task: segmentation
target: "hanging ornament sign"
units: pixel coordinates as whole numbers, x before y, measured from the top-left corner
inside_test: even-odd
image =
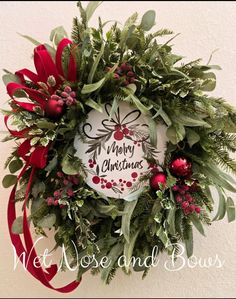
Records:
[[[80,131],[75,138],[74,145],[76,152],[75,156],[79,157],[82,161],[87,174],[86,183],[91,187],[109,197],[120,198],[125,197],[139,188],[139,178],[151,169],[147,160],[154,159],[161,163],[163,162],[167,139],[166,136],[166,126],[160,124],[157,126],[158,132],[157,131],[158,138],[157,147],[152,146],[150,142],[150,136],[148,124],[150,120],[149,117],[145,116],[138,110],[126,103],[121,103],[115,114],[110,117],[111,104],[106,104],[103,108],[103,113],[93,110],[88,115],[87,121],[81,126]]]

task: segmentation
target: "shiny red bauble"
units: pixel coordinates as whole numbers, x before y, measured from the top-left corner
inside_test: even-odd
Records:
[[[150,179],[150,186],[153,190],[157,191],[160,190],[161,184],[164,188],[166,184],[166,179],[167,179],[165,174],[162,172],[158,172],[154,174]]]
[[[62,115],[64,108],[58,102],[58,100],[50,98],[47,102],[46,104],[45,111],[47,117],[55,119],[60,117]]]
[[[169,166],[169,169],[172,175],[173,175],[176,177],[185,178],[191,176],[192,172],[192,164],[189,160],[184,157],[179,157],[172,160],[172,161]]]

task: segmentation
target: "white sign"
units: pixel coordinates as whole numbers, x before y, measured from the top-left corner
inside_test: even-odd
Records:
[[[149,168],[154,166],[148,164],[146,158],[155,158],[159,163],[163,163],[167,140],[166,133],[166,128],[163,124],[157,125],[158,135],[157,149],[150,144],[149,131],[149,119],[133,106],[126,103],[121,103],[116,113],[110,119],[110,114],[111,104],[105,104],[103,114],[93,109],[88,115],[87,121],[82,126],[74,141],[74,146],[76,150],[76,156],[81,159],[87,172],[86,183],[91,187],[99,192],[104,194],[109,197],[119,198],[123,198],[139,188],[139,178],[151,169]]]

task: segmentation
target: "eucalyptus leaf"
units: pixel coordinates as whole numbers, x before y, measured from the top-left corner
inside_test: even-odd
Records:
[[[17,176],[15,175],[9,174],[5,176],[4,177],[2,181],[2,184],[4,188],[8,188],[13,185],[15,185],[17,181]]]
[[[36,46],[43,44],[33,38],[27,35],[25,35],[18,33],[20,36],[26,39],[32,43]]]
[[[219,203],[218,210],[216,215],[213,219],[212,221],[220,220],[224,218],[226,211],[226,201],[224,196],[220,187],[217,187],[217,189],[219,196]]]
[[[126,241],[124,247],[124,255],[126,263],[125,266],[126,273],[129,273],[131,257],[132,257],[133,251],[135,244],[136,241],[141,229],[138,229],[131,237],[129,242]]]
[[[45,216],[37,222],[38,226],[42,227],[43,228],[49,228],[49,229],[53,227],[56,222],[56,215],[52,213],[50,214],[49,214]]]
[[[197,215],[195,214],[191,214],[189,217],[196,229],[204,236],[205,236],[204,229],[201,221]]]
[[[108,254],[107,257],[110,262],[108,267],[104,267],[101,271],[101,279],[105,282],[107,283],[108,278],[110,273],[113,268],[115,263],[121,254],[123,250],[123,245],[122,243],[118,243],[114,245]]]
[[[23,232],[23,218],[24,217],[21,216],[17,217],[14,221],[12,225],[11,230],[13,234],[22,234]]]
[[[140,26],[144,31],[149,31],[155,24],[155,20],[156,14],[154,10],[150,10],[148,11],[143,15]]]
[[[89,2],[85,10],[87,19],[88,22],[92,16],[93,15],[95,11],[98,7],[103,1],[89,1]]]
[[[122,219],[121,230],[124,236],[124,237],[129,244],[130,238],[130,223],[133,212],[136,206],[138,200],[137,199],[129,202],[126,201],[125,203],[124,212],[125,213],[122,217]]]
[[[192,227],[191,227],[188,233],[188,238],[185,238],[184,241],[186,249],[187,257],[190,258],[193,254],[193,234]]]
[[[57,46],[63,38],[68,37],[68,36],[63,26],[61,26],[54,28],[51,32],[50,37],[50,41],[51,41]]]
[[[46,171],[51,172],[57,165],[58,161],[58,157],[59,156],[55,155],[54,156],[48,163],[48,164],[45,169]]]
[[[6,87],[9,83],[13,82],[16,83],[21,83],[21,82],[20,78],[17,75],[10,73],[6,74],[5,73],[2,77],[2,80]]]
[[[44,193],[46,188],[45,184],[43,184],[45,183],[40,181],[35,183],[34,184],[32,190],[32,194],[34,198],[37,198],[40,193]]]
[[[103,78],[97,82],[95,83],[89,84],[85,84],[82,89],[81,92],[83,94],[88,94],[93,92],[100,88],[104,83],[106,78],[105,77]]]
[[[152,106],[147,107],[143,104],[141,102],[135,95],[131,94],[129,95],[133,102],[133,103],[137,108],[138,109],[144,114],[146,115],[148,114],[150,109],[152,109]]]
[[[176,144],[183,140],[185,136],[185,129],[183,125],[179,124],[176,124],[172,125],[167,129],[166,134],[168,138],[172,144]]]
[[[98,103],[93,100],[94,99],[88,98],[90,99],[86,100],[85,104],[90,107],[96,110],[101,113],[103,113],[103,107]]]
[[[90,70],[88,77],[88,82],[90,85],[93,81],[94,76],[98,66],[99,62],[100,61],[102,56],[103,56],[105,46],[103,42],[100,50],[100,51],[95,59],[93,64]]]
[[[112,105],[109,115],[109,120],[111,120],[111,119],[116,112],[117,112],[118,106],[118,102],[116,97],[114,97],[112,104]]]
[[[11,173],[14,173],[21,169],[23,166],[23,162],[19,159],[15,159],[17,160],[12,160],[9,165],[9,169]]]
[[[185,126],[196,127],[201,126],[207,128],[211,128],[211,125],[196,116],[192,115],[192,116],[184,114],[178,113],[177,115],[173,115],[172,118],[174,122],[179,123]]]
[[[236,215],[235,210],[236,209],[233,199],[230,197],[228,197],[227,200],[226,209],[228,221],[229,223],[232,222],[236,219]]]
[[[200,135],[193,130],[189,128],[186,128],[186,136],[189,146],[191,147],[195,144],[200,141]]]

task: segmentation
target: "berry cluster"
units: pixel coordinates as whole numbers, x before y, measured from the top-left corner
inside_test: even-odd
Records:
[[[55,94],[51,96],[51,99],[57,100],[59,106],[65,106],[63,105],[71,106],[75,104],[76,102],[76,93],[73,91],[72,90],[70,86],[65,86],[64,91],[62,91],[60,96]]]
[[[133,71],[133,70],[132,66],[127,63],[123,63],[118,67],[117,68],[114,73],[114,79],[116,80],[120,80],[122,86],[126,86],[130,84],[135,82],[136,78],[135,74]],[[108,67],[107,68],[108,71],[112,68]]]
[[[101,184],[101,188],[104,189],[110,189],[114,187],[119,188],[120,188],[121,191],[124,191],[125,188],[123,187],[131,188],[133,184],[130,179],[127,181],[120,178],[116,183],[114,179],[113,179],[110,181],[107,180],[107,179],[100,177],[96,175],[92,178],[93,183],[97,185],[97,184]],[[133,182],[135,182],[138,176],[138,174],[137,172],[133,172],[131,175]]]
[[[55,205],[53,206],[58,206],[59,204],[59,200],[64,196],[71,198],[72,198],[75,196],[75,192],[72,188],[78,186],[79,182],[79,178],[78,175],[66,175],[62,172],[57,172],[57,176],[59,180],[59,183],[60,187],[56,190],[54,191],[53,196],[48,197],[46,200],[47,204],[50,206]],[[63,206],[65,205],[60,205],[61,208],[65,207]]]
[[[96,166],[96,161],[91,159],[88,160],[89,166],[90,168],[94,168],[95,164]]]
[[[123,125],[115,125],[115,126],[114,139],[118,141],[123,140],[124,137],[129,135],[132,136],[133,136],[134,132],[133,131],[128,129],[125,124]]]
[[[196,188],[196,184],[194,182],[192,186],[185,185],[187,184],[182,184],[174,185],[172,188],[172,189],[175,193],[175,198],[176,202],[180,205],[183,210],[185,215],[187,215],[191,214],[195,212],[198,214],[201,212],[201,208],[195,204],[195,198],[190,194],[194,192]]]

